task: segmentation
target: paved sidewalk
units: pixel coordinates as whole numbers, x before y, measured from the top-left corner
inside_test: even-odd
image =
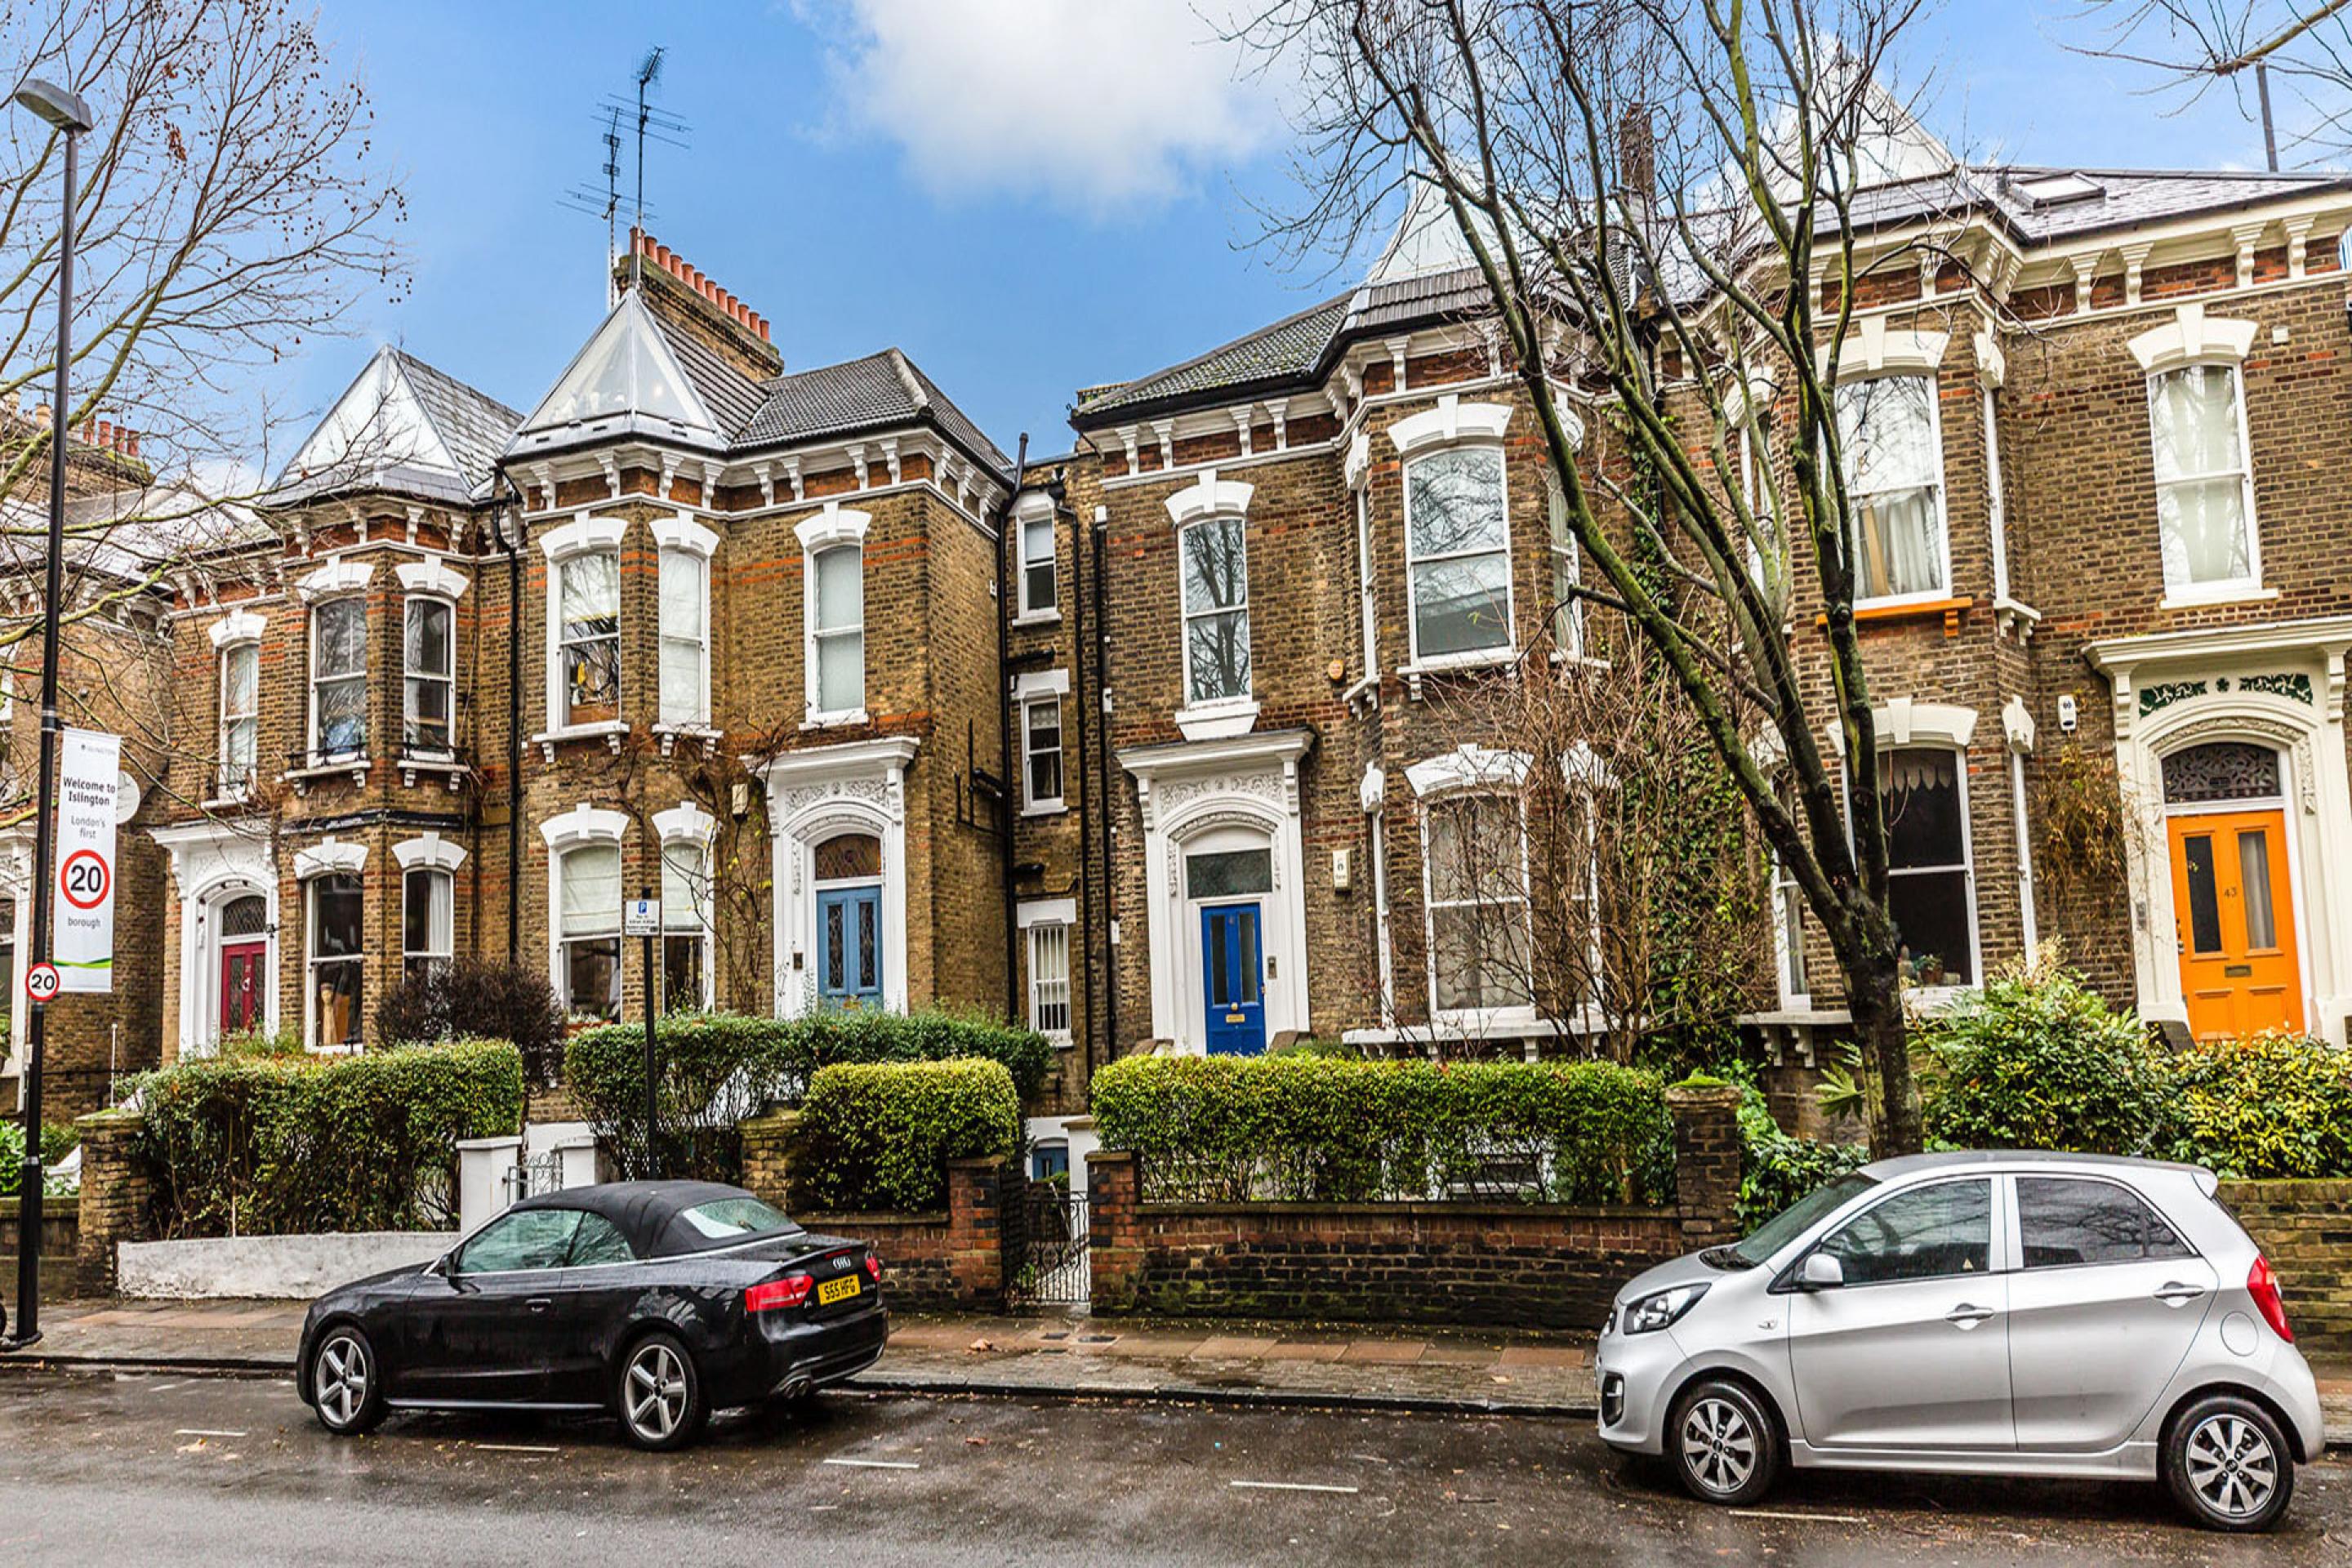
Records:
[[[1000,1317],[900,1314],[885,1359],[855,1384],[876,1391],[1068,1397],[1150,1397],[1232,1403],[1323,1405],[1413,1410],[1589,1415],[1594,1401],[1589,1339],[1492,1331],[1380,1331],[1363,1327],[1048,1316]],[[306,1303],[274,1301],[161,1301],[101,1300],[44,1304],[44,1341],[35,1352],[8,1360],[87,1367],[131,1367],[283,1374],[290,1373]],[[2352,1446],[2352,1357],[2316,1359],[2331,1443]]]

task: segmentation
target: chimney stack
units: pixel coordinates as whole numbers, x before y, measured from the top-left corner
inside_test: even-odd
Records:
[[[746,373],[761,378],[780,373],[782,364],[773,350],[769,320],[649,234],[632,228],[631,253],[647,263],[646,272],[658,271],[670,279],[676,289],[700,302],[698,310],[684,313],[705,324],[705,331],[744,357]],[[681,314],[673,308],[672,318]]]

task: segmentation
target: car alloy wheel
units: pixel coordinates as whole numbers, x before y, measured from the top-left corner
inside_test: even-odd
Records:
[[[636,1344],[625,1363],[620,1384],[620,1413],[630,1438],[640,1447],[652,1449],[674,1448],[690,1440],[701,1424],[703,1413],[696,1374],[684,1345],[667,1333],[657,1333]]]
[[[1749,1389],[1727,1380],[1710,1380],[1693,1388],[1675,1404],[1667,1428],[1667,1454],[1686,1489],[1703,1500],[1721,1504],[1748,1503],[1760,1497],[1775,1484],[1780,1465],[1780,1440],[1772,1414]]]
[[[330,1331],[312,1356],[310,1384],[314,1405],[320,1421],[331,1433],[351,1434],[366,1430],[380,1418],[383,1407],[377,1386],[377,1366],[367,1339],[355,1328],[344,1327]]]
[[[2227,1519],[2249,1519],[2258,1514],[2275,1491],[2278,1479],[2277,1453],[2259,1428],[2249,1420],[2232,1412],[2210,1415],[2189,1431],[2186,1445],[2186,1470],[2189,1486],[2210,1510]]]

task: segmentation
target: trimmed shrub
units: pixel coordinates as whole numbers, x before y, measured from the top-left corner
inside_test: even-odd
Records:
[[[2250,1179],[2352,1176],[2352,1058],[2321,1041],[2275,1031],[2242,1041],[2201,1042],[2164,1060],[2162,1067],[2175,1137],[2170,1155],[2207,1165],[2221,1175]]]
[[[2163,1075],[2143,1024],[2131,1012],[2116,1012],[2071,971],[2051,967],[1998,975],[1973,1002],[1920,1021],[1913,1036],[1925,1058],[1923,1107],[1928,1140],[1961,1148],[2035,1148],[2130,1155],[2145,1155],[2168,1144]]]
[[[454,1219],[456,1143],[461,1139],[511,1134],[520,1128],[522,1095],[521,1058],[507,1042],[476,1041],[390,1050],[339,1058],[222,1058],[194,1060],[142,1077],[138,1090],[144,1123],[134,1154],[150,1177],[155,1234],[176,1237],[441,1228]]]
[[[1738,1213],[1743,1232],[1750,1231],[1837,1176],[1870,1162],[1867,1145],[1832,1142],[1790,1135],[1780,1128],[1770,1114],[1766,1099],[1748,1064],[1739,1061],[1722,1068],[1727,1081],[1738,1082],[1743,1093],[1738,1115],[1742,1144],[1742,1173]]]
[[[661,1173],[735,1182],[741,1178],[740,1122],[772,1106],[801,1104],[815,1074],[830,1065],[989,1059],[1004,1066],[1021,1100],[1036,1095],[1051,1065],[1053,1048],[1043,1036],[971,1015],[925,1010],[908,1016],[878,1012],[829,1013],[789,1020],[718,1013],[671,1016],[656,1024],[658,1149]],[[595,1132],[626,1174],[646,1172],[644,1028],[641,1023],[604,1026],[574,1034],[565,1047],[565,1078]]]
[[[1132,1057],[1109,1064],[1093,1077],[1092,1108],[1104,1147],[1139,1152],[1146,1198],[1351,1202],[1455,1197],[1570,1202],[1669,1202],[1674,1189],[1672,1126],[1656,1075],[1605,1063],[1361,1061],[1333,1058]]]
[[[822,1211],[934,1212],[947,1206],[947,1161],[962,1158],[1011,1155],[1022,1142],[1021,1106],[1010,1072],[997,1060],[968,1059],[898,1064],[836,1064],[818,1069],[808,1085],[802,1110],[797,1203]]]
[[[563,1058],[565,1018],[550,980],[542,968],[464,958],[409,973],[379,1005],[374,1019],[378,1042],[387,1047],[463,1039],[493,1039],[512,1042],[520,1054],[526,1079],[532,1087],[551,1087]]]

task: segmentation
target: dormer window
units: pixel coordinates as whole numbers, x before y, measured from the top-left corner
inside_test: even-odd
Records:
[[[317,605],[311,616],[312,751],[322,756],[363,755],[368,744],[366,660],[367,605],[363,599],[344,597]]]

